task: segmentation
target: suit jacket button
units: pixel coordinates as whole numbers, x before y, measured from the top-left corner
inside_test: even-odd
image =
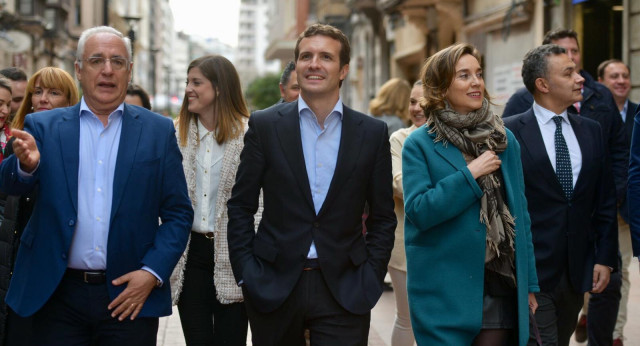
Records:
[[[75,220],[69,220],[68,225],[70,226],[74,226],[75,224]]]
[[[319,223],[318,222],[314,222],[313,225],[313,227],[318,228],[319,227]]]
[[[61,257],[63,258],[61,259],[67,259],[67,256],[64,252]]]

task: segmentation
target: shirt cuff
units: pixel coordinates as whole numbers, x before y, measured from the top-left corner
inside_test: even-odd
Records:
[[[156,277],[159,283],[157,286],[158,287],[162,287],[163,285],[163,281],[156,272],[151,269],[151,268],[147,266],[143,266],[141,269],[146,271],[150,273]]]
[[[17,164],[17,169],[19,177],[24,180],[28,180],[32,178],[34,173],[36,172],[39,167],[40,161],[38,161],[36,168],[31,172],[26,172],[21,169],[19,160],[16,160]]]

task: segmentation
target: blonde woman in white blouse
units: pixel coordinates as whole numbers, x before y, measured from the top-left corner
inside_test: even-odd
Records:
[[[393,184],[395,211],[398,222],[395,234],[395,242],[388,267],[388,271],[392,281],[396,300],[396,315],[391,342],[392,346],[411,346],[415,343],[411,325],[408,303],[406,284],[407,276],[406,261],[404,241],[404,210],[402,176],[402,147],[408,135],[427,121],[420,104],[420,99],[423,93],[422,83],[419,79],[414,85],[410,94],[409,111],[412,127],[396,130],[390,137],[390,142],[392,161]]]

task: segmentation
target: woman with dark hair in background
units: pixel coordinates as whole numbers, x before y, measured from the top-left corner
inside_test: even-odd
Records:
[[[208,55],[190,62],[187,73],[187,82],[183,104],[176,122],[178,143],[183,156],[183,164],[189,192],[195,214],[189,243],[172,276],[173,301],[178,307],[183,330],[187,345],[246,345],[248,322],[241,289],[236,283],[230,265],[227,241],[227,201],[230,197],[242,148],[244,135],[247,129],[249,114],[236,70],[230,61],[220,55]]]
[[[24,318],[14,313],[4,302],[4,296],[9,286],[10,279],[13,273],[14,264],[23,231],[31,215],[38,189],[34,189],[31,193],[20,196],[7,196],[4,210],[2,214],[4,218],[0,227],[0,254],[0,271],[7,274],[1,276],[0,285],[1,298],[0,307],[0,330],[1,334],[0,345],[29,345],[32,329],[32,317]],[[74,80],[68,72],[56,67],[44,67],[32,75],[27,84],[25,96],[12,121],[11,128],[23,130],[26,114],[41,112],[57,108],[75,105],[79,100],[79,93]],[[12,140],[3,148],[6,156],[13,154]]]
[[[125,99],[125,103],[138,106],[143,107],[149,110],[151,110],[150,98],[147,92],[140,86],[136,84],[130,83],[127,89],[127,94]]]
[[[402,156],[405,211],[405,241],[407,260],[407,285],[413,329],[418,345],[526,345],[529,338],[529,309],[535,312],[537,305],[533,292],[539,292],[524,185],[519,145],[500,117],[491,111],[488,94],[485,89],[479,53],[472,45],[462,43],[443,49],[429,58],[421,71],[424,93],[423,109],[427,118],[426,125],[413,132],[405,142]]]

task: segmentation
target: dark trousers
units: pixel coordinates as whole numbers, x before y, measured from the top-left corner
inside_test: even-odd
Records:
[[[253,346],[305,346],[304,330],[309,328],[310,336],[310,342],[312,346],[331,346],[335,345],[348,346],[366,346],[368,342],[368,337],[370,321],[370,313],[359,315],[353,314],[345,310],[332,296],[320,270],[304,271],[291,294],[280,307],[273,312],[265,314],[259,312],[251,305],[251,301],[244,289],[245,297],[245,302],[251,326]]]
[[[567,274],[565,272],[556,288],[549,292],[541,292],[535,294],[538,305],[538,308],[534,316],[539,330],[543,345],[555,345],[568,346],[570,338],[576,327],[578,314],[583,304],[584,295],[575,291],[569,281]],[[528,345],[533,346],[537,345],[532,325],[530,325],[530,336]]]
[[[248,325],[247,315],[243,303],[221,304],[216,297],[216,291],[213,280],[214,274],[214,249],[213,241],[204,237],[203,235],[192,232],[187,261],[184,274],[183,284],[178,306],[182,327],[187,345],[223,345],[227,346],[246,345]]]
[[[589,307],[587,321],[588,343],[591,346],[610,346],[613,342],[613,332],[615,328],[621,296],[621,291],[622,279],[620,270],[612,273],[611,274],[610,282],[602,293],[592,294],[589,300]]]
[[[31,345],[31,337],[33,333],[33,317],[22,317],[18,315],[7,305],[7,319],[5,331],[5,346],[24,346]]]
[[[55,292],[49,300],[34,316],[33,327],[34,325],[33,344],[38,346],[51,345],[69,346],[74,345],[81,345],[102,346],[111,345],[115,346],[136,345],[155,346],[158,328],[158,318],[144,318],[138,317],[133,321],[127,318],[122,321],[111,317],[111,311],[106,308],[111,300],[108,293],[106,284],[88,284],[77,278],[65,276]]]

